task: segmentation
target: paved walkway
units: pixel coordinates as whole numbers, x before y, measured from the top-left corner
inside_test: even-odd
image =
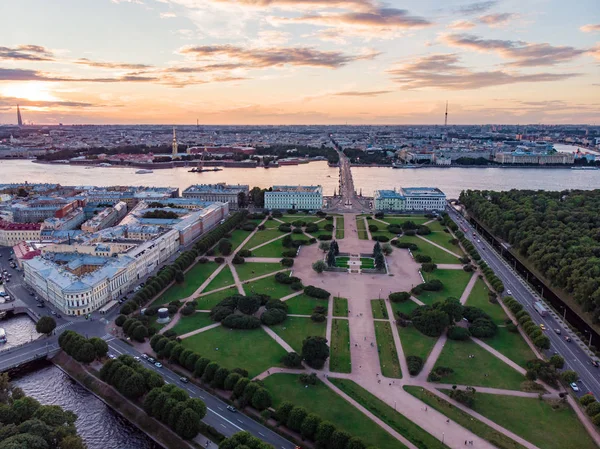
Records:
[[[200,333],[205,332],[214,328],[221,326],[221,323],[214,323],[214,324],[189,332],[180,336],[179,337],[179,338],[184,339]]]
[[[436,243],[430,240],[429,240],[422,236],[417,234],[416,237],[417,237],[438,248],[458,258],[463,257],[459,255]]]

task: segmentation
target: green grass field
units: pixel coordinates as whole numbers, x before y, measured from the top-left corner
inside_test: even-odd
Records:
[[[498,332],[494,337],[485,339],[484,342],[519,365],[525,367],[526,362],[536,358],[534,353],[519,333],[512,333],[508,331],[506,327],[499,327]]]
[[[420,215],[410,216],[405,215],[403,216],[397,216],[387,215],[381,220],[391,224],[401,225],[408,221],[413,221],[416,225],[420,225],[430,220],[430,219]]]
[[[250,330],[238,330],[228,329],[221,326],[182,340],[182,344],[186,347],[209,359],[218,363],[222,366],[231,369],[238,367],[248,370],[251,378],[272,367],[280,365],[281,358],[286,354],[285,350],[270,337],[261,328]]]
[[[309,318],[295,317],[289,317],[282,323],[277,325],[269,326],[299,354],[302,352],[302,346],[304,339],[310,336],[318,336],[325,337],[326,329],[326,322],[316,323]]]
[[[425,291],[416,296],[422,301],[427,304],[431,304],[435,301],[441,301],[449,297],[460,299],[467,285],[473,274],[460,270],[445,270],[437,269],[430,273],[423,273],[426,281],[437,279],[443,283],[443,290],[435,292]]]
[[[455,245],[449,242],[453,239],[452,235],[443,231],[437,231],[424,236],[423,237],[459,255],[463,257],[464,253],[458,244]],[[458,261],[455,263],[459,263]]]
[[[417,304],[417,303],[411,300],[407,300],[409,301],[401,302],[397,303],[391,302],[391,306],[394,314],[394,317],[397,317],[397,312],[401,312],[405,314],[410,315],[413,310],[420,305]]]
[[[248,262],[240,265],[235,265],[235,269],[241,281],[247,280],[280,270],[283,268],[280,263],[251,262]]]
[[[299,220],[303,221],[307,223],[313,223],[322,220],[322,218],[317,216],[297,215],[285,215],[282,217],[278,219],[286,223],[290,223],[290,224],[295,221]]]
[[[331,350],[330,361],[330,370],[334,372],[351,373],[350,335],[349,332],[349,320],[335,319],[332,322],[332,332],[330,346]]]
[[[342,217],[335,217],[336,225],[336,234],[335,238],[338,239],[343,239],[344,237],[345,232],[344,223],[344,218]]]
[[[417,424],[400,414],[387,404],[351,380],[345,379],[339,379],[331,378],[331,382],[360,404],[414,444],[416,447],[426,449],[440,449],[448,447],[417,425]],[[397,407],[401,407],[400,403]]]
[[[375,263],[373,258],[360,258],[361,266],[361,268],[370,269],[374,268],[375,267]]]
[[[274,276],[270,276],[265,278],[242,285],[247,296],[253,293],[267,294],[276,300],[295,292],[288,285],[276,283]]]
[[[198,263],[185,273],[185,281],[181,284],[174,284],[161,296],[152,303],[152,306],[164,304],[168,303],[172,301],[182,299],[192,295],[202,284],[217,268],[218,264],[211,262],[203,264]]]
[[[348,300],[345,298],[338,297],[334,297],[333,314],[335,316],[343,317],[347,317],[348,315]]]
[[[429,354],[433,348],[438,338],[427,336],[421,333],[412,326],[404,327],[399,326],[398,329],[399,334],[405,357],[411,356],[418,356],[422,358],[423,362],[425,362]]]
[[[476,386],[491,387],[505,389],[520,390],[522,382],[526,380],[524,376],[470,340],[464,341],[447,340],[435,366],[451,367],[455,372],[445,377],[439,382],[454,384]],[[475,358],[468,358],[470,354],[475,355]]]
[[[490,316],[496,324],[501,325],[507,317],[500,305],[489,302],[488,295],[489,290],[484,281],[478,278],[467,300],[466,305],[480,308]]]
[[[230,239],[232,246],[233,251],[235,251],[251,233],[251,231],[238,230],[234,230],[231,234],[232,235]]]
[[[551,403],[534,398],[526,398],[477,393],[473,410],[479,413],[541,448],[548,449],[591,449],[597,447],[573,411],[566,403],[557,409],[552,407]]]
[[[373,316],[376,319],[388,319],[388,313],[383,299],[373,299],[375,300],[371,300],[371,305]]]
[[[235,286],[231,286],[231,288],[229,288],[194,298],[198,303],[196,307],[198,311],[199,310],[209,310],[213,307],[217,305],[220,301],[227,297],[238,294],[238,290]]]
[[[428,390],[421,387],[413,386],[403,386],[404,390],[422,401],[429,406],[443,414],[452,420],[500,449],[525,449],[525,447],[506,436],[502,433],[495,430],[484,423],[474,418],[469,414],[463,411],[446,401],[433,394]]]
[[[398,240],[404,242],[414,243],[418,246],[418,250],[412,252],[414,255],[419,254],[430,256],[433,262],[439,264],[456,264],[460,263],[458,258],[423,240],[416,236],[408,236],[404,235]]]
[[[365,224],[363,218],[357,216],[356,218],[356,222],[358,238],[362,240],[368,240],[368,235],[366,231]]]
[[[377,321],[374,323],[381,370],[382,376],[393,378],[402,378],[402,374],[398,358],[396,347],[393,338],[391,326],[389,322]]]
[[[348,267],[348,265],[349,257],[342,256],[344,257],[336,257],[335,262],[335,266],[344,268]]]
[[[215,324],[210,318],[209,313],[198,312],[194,314],[189,316],[181,316],[177,324],[171,329],[176,332],[179,336],[187,333],[210,325]]]
[[[261,231],[257,231],[252,237],[246,244],[243,248],[249,250],[259,245],[276,238],[282,238],[285,234],[278,230],[265,230],[267,229]]]
[[[309,413],[315,413],[323,419],[331,422],[338,428],[363,439],[370,446],[374,446],[380,449],[405,449],[405,446],[398,441],[321,382],[316,385],[305,388],[298,380],[299,375],[287,374],[274,374],[263,380],[265,386],[272,394],[275,409],[284,401],[289,401],[298,406],[305,407]]]
[[[229,266],[225,266],[213,279],[206,287],[203,291],[208,292],[220,288],[232,285],[235,283],[231,270]]]
[[[252,251],[252,257],[265,257],[281,259],[283,252],[293,248],[285,248],[282,244],[281,238],[257,249]]]
[[[328,300],[316,299],[304,294],[299,295],[284,301],[288,306],[288,314],[305,315],[310,315],[313,313],[313,309],[317,306],[322,306],[326,308],[328,307]]]

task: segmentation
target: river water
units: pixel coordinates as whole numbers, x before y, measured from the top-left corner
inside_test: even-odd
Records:
[[[224,182],[246,184],[263,188],[275,185],[323,185],[324,195],[331,195],[338,186],[338,168],[328,166],[326,162],[316,162],[295,166],[284,166],[277,168],[227,168],[219,172],[189,173],[187,168],[155,170],[154,173],[137,175],[134,168],[102,167],[87,169],[81,166],[37,164],[27,160],[9,161],[3,159],[0,163],[0,182],[40,182],[59,183],[63,185],[127,185],[168,186],[177,187],[182,191],[191,184]],[[600,189],[600,170],[588,171],[565,169],[501,168],[463,168],[457,167],[445,168],[395,169],[384,167],[353,167],[352,171],[356,190],[370,197],[375,190],[415,186],[437,186],[450,198],[456,198],[463,189],[509,190],[514,189],[552,190],[575,189]]]
[[[162,449],[146,435],[107,406],[84,388],[69,378],[69,376],[52,364],[43,368],[13,380],[13,384],[22,388],[26,394],[33,397],[43,404],[58,405],[75,413],[78,417],[75,426],[87,445],[87,449]]]
[[[0,327],[5,330],[7,338],[7,343],[0,346],[0,350],[5,350],[31,341],[38,338],[41,335],[36,332],[34,322],[26,315],[21,314],[11,318],[0,320]]]

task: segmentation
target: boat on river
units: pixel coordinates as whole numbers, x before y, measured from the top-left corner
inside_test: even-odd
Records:
[[[153,173],[153,170],[145,169],[141,169],[134,172],[137,174],[148,174]]]

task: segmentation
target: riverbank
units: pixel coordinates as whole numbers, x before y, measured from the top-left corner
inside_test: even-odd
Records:
[[[85,367],[61,351],[51,359],[54,364],[76,382],[151,438],[157,444],[164,448],[173,449],[196,449],[199,445],[185,441],[161,423],[146,414],[145,411],[123,396],[112,387],[104,383]]]

